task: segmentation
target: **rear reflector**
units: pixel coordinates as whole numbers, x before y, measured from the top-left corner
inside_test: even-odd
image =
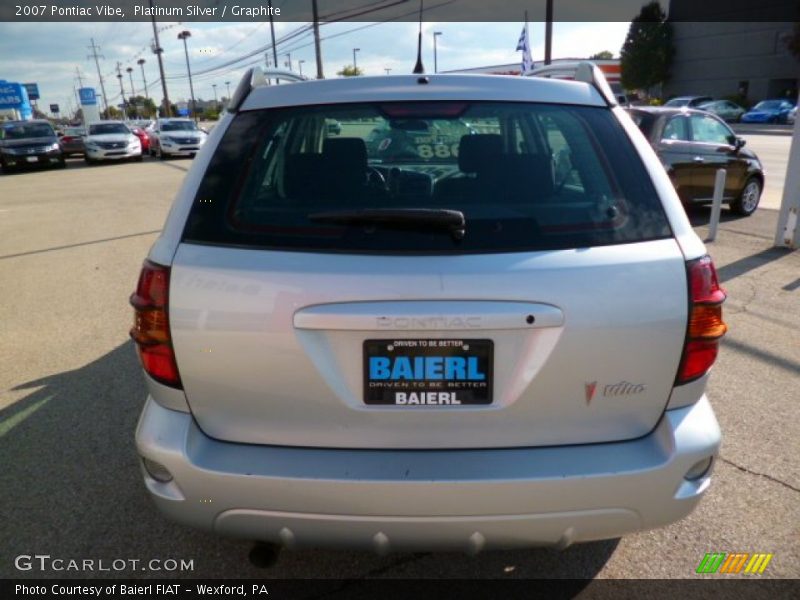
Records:
[[[688,327],[682,359],[675,385],[685,384],[706,374],[715,361],[718,353],[719,339],[727,332],[727,327],[722,318],[722,305],[727,295],[719,285],[717,275],[712,261],[709,255],[687,263],[690,302]]]
[[[136,289],[129,300],[134,308],[134,322],[130,335],[137,345],[138,353],[144,370],[152,377],[159,382],[172,387],[180,388],[181,384],[170,336],[168,314],[168,294],[170,269],[145,260]]]

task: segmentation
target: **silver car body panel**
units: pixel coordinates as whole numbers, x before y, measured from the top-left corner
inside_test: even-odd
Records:
[[[684,259],[674,239],[574,250],[505,254],[444,256],[381,256],[280,252],[181,244],[173,262],[170,289],[170,318],[173,343],[188,402],[201,428],[213,438],[247,443],[329,447],[408,448],[508,447],[601,442],[645,436],[656,424],[667,404],[683,346],[688,305]],[[487,406],[365,406],[362,344],[369,339],[427,339],[490,339],[494,341],[494,402]],[[524,319],[532,314],[539,325],[532,327]],[[611,389],[626,381],[631,390]],[[586,385],[598,387],[589,398]],[[392,321],[379,324],[380,315]]]
[[[205,436],[189,414],[171,411],[149,399],[140,418],[136,436],[139,455],[163,464],[175,478],[167,483],[156,481],[143,470],[145,482],[158,508],[175,521],[225,535],[273,542],[293,547],[325,546],[358,548],[382,553],[397,550],[460,550],[473,553],[485,549],[547,545],[565,547],[574,542],[611,538],[638,530],[661,526],[683,518],[693,509],[710,484],[709,473],[691,482],[683,477],[695,463],[717,453],[720,442],[719,426],[705,396],[689,407],[667,411],[652,434],[635,440],[608,444],[515,449],[418,451],[402,450],[346,450],[278,447],[224,443]]]

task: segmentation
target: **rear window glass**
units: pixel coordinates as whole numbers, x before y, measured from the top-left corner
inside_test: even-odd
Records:
[[[184,241],[278,249],[339,252],[428,253],[504,252],[584,247],[637,242],[667,237],[671,234],[657,194],[634,148],[608,108],[523,103],[425,102],[317,106],[244,112],[237,115],[220,142],[205,174],[184,231]],[[448,224],[454,211],[463,215],[464,228],[457,236]],[[428,212],[434,217],[409,219],[409,213]]]

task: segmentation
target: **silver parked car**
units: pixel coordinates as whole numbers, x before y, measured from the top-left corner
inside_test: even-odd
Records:
[[[463,75],[357,77],[266,86],[257,72],[248,75],[192,165],[161,233],[148,255],[131,301],[136,312],[133,331],[149,392],[135,435],[145,483],[159,509],[179,523],[282,547],[324,546],[371,549],[379,553],[411,549],[467,551],[545,545],[560,547],[666,525],[688,515],[709,487],[721,433],[704,389],[725,328],[720,307],[725,297],[703,244],[693,231],[660,161],[594,66],[580,65],[575,81]],[[463,121],[475,129],[455,140],[437,133]],[[365,140],[375,128],[397,131],[373,148]],[[403,152],[385,152],[400,142]]]

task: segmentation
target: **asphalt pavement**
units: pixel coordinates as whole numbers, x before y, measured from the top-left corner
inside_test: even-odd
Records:
[[[132,315],[128,303],[142,260],[161,225],[190,160],[87,167],[73,159],[67,169],[0,177],[0,425],[0,577],[67,577],[93,576],[182,577],[351,578],[357,581],[369,578],[698,578],[694,571],[706,552],[767,552],[775,555],[762,577],[800,578],[800,252],[772,248],[777,212],[761,209],[751,218],[738,218],[724,210],[717,241],[708,245],[729,295],[724,314],[730,328],[711,378],[709,394],[725,437],[710,491],[693,514],[676,525],[615,540],[575,546],[562,552],[546,549],[489,553],[477,556],[426,553],[377,556],[369,553],[321,551],[284,552],[276,566],[263,571],[247,562],[248,542],[225,539],[172,524],[155,511],[142,484],[132,436],[146,392],[128,333]],[[139,560],[172,559],[193,561],[193,569],[181,572],[126,570],[107,572],[19,571],[14,565],[16,556],[36,553],[67,559]],[[707,208],[690,213],[700,235],[706,235]]]

